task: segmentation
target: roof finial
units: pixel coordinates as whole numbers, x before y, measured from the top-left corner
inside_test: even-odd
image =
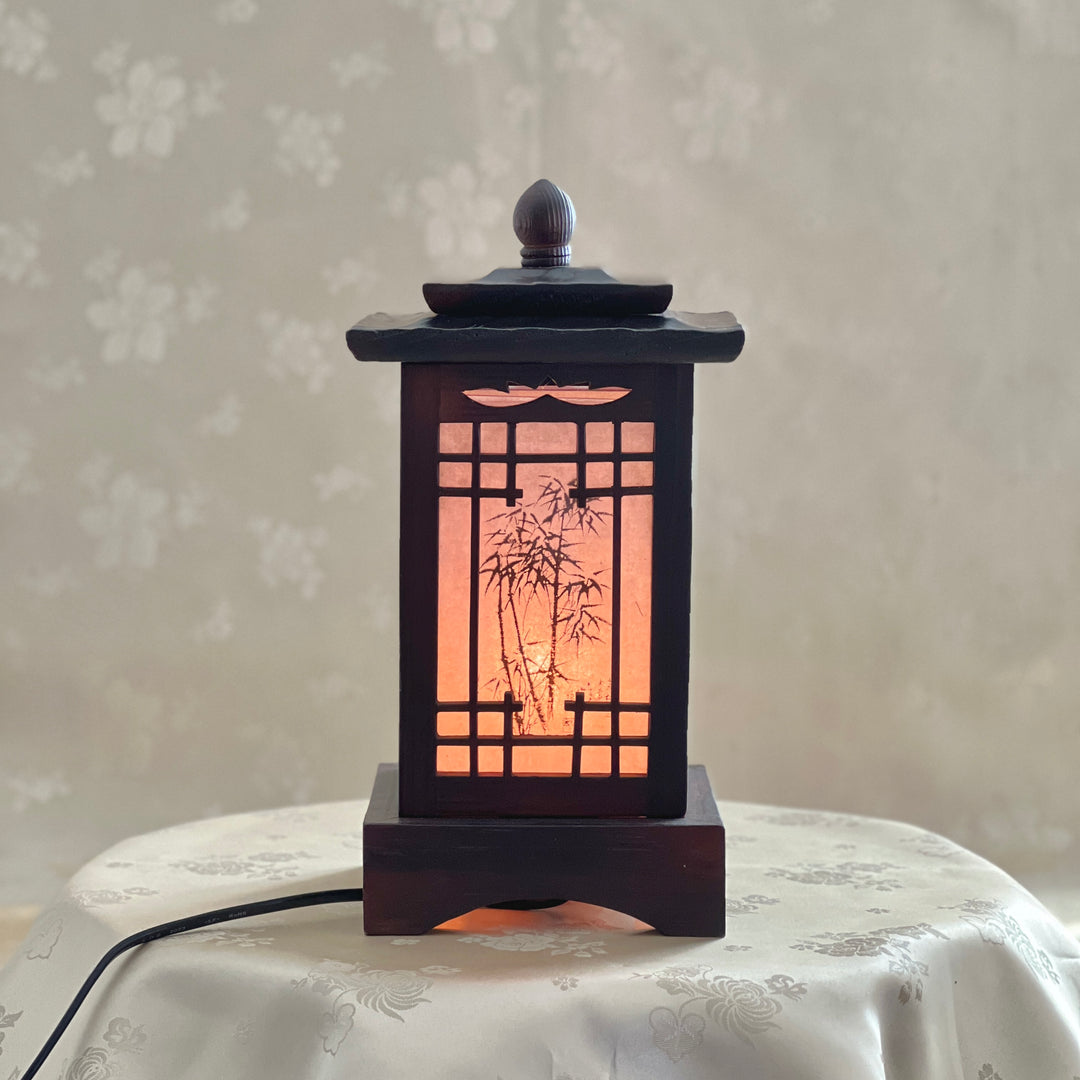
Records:
[[[519,198],[513,213],[513,228],[521,244],[522,267],[551,267],[568,265],[570,261],[570,241],[575,222],[575,211],[570,198],[558,187],[546,179],[540,179],[531,185]]]

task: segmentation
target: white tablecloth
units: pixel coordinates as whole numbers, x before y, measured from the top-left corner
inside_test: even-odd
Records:
[[[708,1077],[735,1080],[1073,1080],[1080,1077],[1080,946],[1025,889],[995,867],[937,835],[888,821],[722,802],[728,834],[728,935],[722,940],[664,938],[619,915],[577,904],[530,913],[478,912],[422,938],[365,938],[359,905],[310,908],[247,920],[152,943],[122,957],[96,988],[41,1074],[51,1080],[248,1080],[450,1080],[646,1080]],[[239,815],[185,825],[122,842],[79,871],[0,975],[0,1078],[14,1080],[25,1068],[93,964],[116,940],[145,926],[245,900],[359,884],[364,801]]]

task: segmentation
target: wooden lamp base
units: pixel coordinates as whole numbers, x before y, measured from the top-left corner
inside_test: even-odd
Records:
[[[689,766],[687,814],[681,818],[403,818],[398,815],[398,764],[380,764],[363,830],[364,930],[369,935],[417,935],[475,908],[502,902],[554,897],[594,904],[632,915],[667,935],[722,938],[725,928],[724,832],[704,766]]]

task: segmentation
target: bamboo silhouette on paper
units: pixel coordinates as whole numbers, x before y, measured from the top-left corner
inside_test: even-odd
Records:
[[[495,548],[480,565],[486,593],[495,592],[501,672],[487,683],[497,692],[509,689],[524,707],[515,717],[517,734],[548,733],[556,715],[556,705],[568,680],[559,663],[569,649],[576,653],[585,642],[598,642],[609,621],[599,612],[608,586],[598,579],[607,569],[585,569],[576,551],[590,534],[595,536],[610,514],[587,505],[579,506],[566,483],[555,476],[543,476],[544,485],[536,498],[486,519],[492,530],[486,538]]]

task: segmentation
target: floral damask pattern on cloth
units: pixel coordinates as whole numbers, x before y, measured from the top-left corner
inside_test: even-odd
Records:
[[[23,1015],[22,1011],[16,1012],[12,1012],[0,1004],[0,1054],[3,1054],[3,1044],[7,1031],[11,1030]]]
[[[105,1080],[123,1075],[125,1070],[124,1056],[141,1054],[147,1046],[149,1038],[142,1025],[134,1025],[126,1017],[114,1017],[101,1037],[106,1046],[93,1045],[85,1048],[70,1065],[64,1074],[64,1080]]]
[[[544,952],[551,956],[572,956],[580,958],[591,958],[605,953],[606,949],[603,941],[595,936],[594,932],[567,931],[527,931],[521,932],[505,931],[500,934],[464,934],[457,939],[461,944],[476,945],[499,951],[533,953]]]
[[[800,941],[790,947],[796,950],[812,951],[824,956],[844,958],[853,957],[889,957],[888,970],[904,978],[897,995],[901,1005],[914,999],[917,1003],[923,1000],[924,978],[930,974],[928,964],[913,955],[913,942],[930,937],[948,941],[948,936],[928,923],[915,925],[890,927],[859,933],[827,932],[815,935],[813,939]]]
[[[766,872],[768,877],[781,877],[804,884],[835,886],[849,885],[857,889],[872,889],[883,892],[904,888],[903,883],[894,876],[887,876],[886,872],[902,869],[898,865],[887,863],[844,862],[839,864],[801,863],[793,867],[773,868]]]
[[[35,927],[24,945],[23,954],[29,960],[49,960],[63,933],[64,922],[61,917],[54,915],[49,915]]]
[[[654,1044],[665,1052],[672,1061],[678,1061],[699,1048],[705,1039],[706,1016],[745,1044],[753,1046],[755,1038],[781,1027],[775,1018],[783,1011],[782,999],[798,1002],[806,995],[808,987],[787,975],[777,974],[761,982],[714,973],[711,967],[701,965],[694,967],[672,967],[645,977],[655,979],[656,985],[673,996],[685,998],[675,1011],[663,1005],[653,1009],[649,1016]]]
[[[751,914],[759,912],[763,907],[767,908],[780,903],[778,898],[766,896],[761,894],[750,894],[739,898],[730,896],[726,900],[726,912],[727,916]]]
[[[862,1076],[868,1062],[955,1061],[962,1080],[988,1080],[1080,1074],[1080,945],[1005,874],[962,850],[942,874],[942,858],[905,841],[920,834],[905,825],[856,818],[789,827],[759,820],[781,812],[725,802],[726,829],[750,841],[728,851],[731,914],[725,939],[664,937],[628,916],[574,902],[525,913],[478,909],[428,934],[365,936],[362,902],[320,905],[217,925],[150,943],[97,987],[96,1021],[63,1043],[48,1075],[65,1080],[157,1080],[190,1068],[190,1032],[198,1032],[202,1070],[216,1076],[276,1075],[283,1069],[341,1080],[374,1072],[383,1080],[445,1075],[542,1080],[549,1077],[708,1080],[737,1065],[740,1080]],[[35,1054],[101,946],[144,927],[233,902],[361,883],[363,802],[340,802],[202,820],[123,842],[80,870],[0,976],[0,1076],[16,1075]],[[859,865],[906,881],[881,910],[875,891],[805,879],[804,867],[835,867],[838,838],[857,847]],[[1032,1065],[1022,1077],[1013,1066],[1019,1055]]]
[[[261,851],[245,855],[229,854],[215,855],[177,861],[169,865],[196,875],[237,877],[275,881],[297,877],[302,871],[302,861],[316,858],[306,851]]]
[[[134,886],[121,889],[96,889],[76,890],[72,892],[71,899],[81,908],[93,908],[127,903],[135,898],[153,896],[158,894],[157,890],[151,889],[144,886]]]
[[[411,970],[380,970],[361,963],[353,964],[324,960],[305,977],[292,983],[296,990],[308,989],[328,998],[328,1008],[320,1018],[319,1033],[325,1053],[336,1055],[354,1026],[357,1007],[365,1008],[399,1021],[404,1021],[402,1014],[431,1001],[425,995],[435,983],[431,978]],[[437,974],[436,970],[426,968],[427,974]]]
[[[1018,953],[1028,967],[1041,978],[1054,983],[1060,983],[1060,977],[1047,953],[1035,946],[1016,918],[1009,914],[1000,901],[984,899],[972,899],[946,909],[959,912],[962,920],[977,929],[982,940],[990,944],[1010,947]]]

